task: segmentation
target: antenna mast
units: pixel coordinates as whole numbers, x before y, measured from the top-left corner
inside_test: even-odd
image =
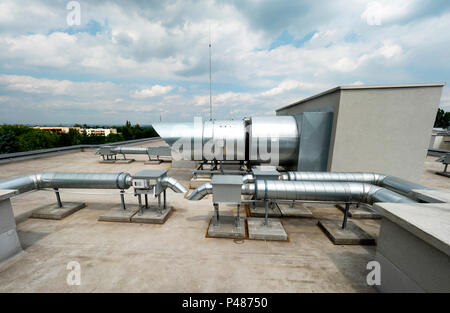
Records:
[[[212,88],[211,79],[212,81],[211,74],[211,25],[209,25],[209,79],[210,103],[210,120],[212,120]]]

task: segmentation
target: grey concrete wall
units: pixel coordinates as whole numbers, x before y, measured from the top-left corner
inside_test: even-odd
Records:
[[[431,84],[372,86],[356,86],[338,87],[323,93],[298,102],[292,105],[277,110],[277,115],[292,115],[303,112],[312,111],[325,111],[331,108],[334,113],[328,161],[328,170],[341,172],[348,171],[364,171],[385,173],[413,181],[418,181],[421,176],[435,117],[440,100],[443,84]]]
[[[391,88],[342,90],[334,136],[331,156],[330,171],[371,171],[389,174],[413,181],[418,181],[421,177],[430,137],[442,91],[442,87],[412,87],[407,88]]]

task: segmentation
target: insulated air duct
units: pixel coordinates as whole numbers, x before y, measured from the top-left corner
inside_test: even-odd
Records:
[[[385,188],[366,183],[338,182],[291,181],[256,180],[255,183],[246,184],[242,186],[242,194],[254,195],[256,200],[263,200],[267,199],[276,200],[297,200],[341,202],[358,202],[370,204],[377,202],[406,203],[413,203],[417,202]],[[208,194],[212,193],[212,185],[209,183],[205,183],[192,192],[187,198],[189,200],[199,200]]]
[[[382,174],[372,173],[350,172],[288,172],[281,175],[279,179],[286,181],[293,181],[338,182],[351,182],[366,183],[375,185],[386,188],[405,195],[410,195],[410,192],[415,189],[432,189],[432,188],[408,181],[392,176]]]
[[[64,173],[53,172],[49,173],[39,173],[16,177],[0,181],[0,189],[10,189],[17,190],[21,193],[44,188],[51,188],[55,189],[64,188],[93,189],[127,189],[131,186],[132,176],[128,173],[120,172],[122,173]],[[161,180],[161,184],[166,188],[169,188],[178,193],[186,193],[188,190],[172,177],[166,177]]]

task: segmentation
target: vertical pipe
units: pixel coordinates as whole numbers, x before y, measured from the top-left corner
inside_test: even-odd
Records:
[[[148,209],[148,196],[149,195],[145,194],[145,208]]]
[[[216,226],[218,225],[219,219],[219,204],[217,203],[215,203],[213,204],[214,208],[214,214],[213,225]]]
[[[124,192],[126,192],[122,189],[120,192],[121,202],[123,210],[126,210],[126,207],[124,197]]]
[[[345,229],[346,228],[347,220],[350,204],[348,203],[345,204],[345,209],[343,222],[342,225],[342,229]]]
[[[143,209],[142,205],[141,194],[138,194],[138,203],[139,209],[141,214],[143,214]]]
[[[58,188],[54,188],[55,193],[57,201],[57,204],[59,208],[62,208],[63,207],[60,196]]]
[[[158,194],[158,211],[159,215],[162,214],[161,201],[161,196],[162,195]]]
[[[236,223],[236,227],[239,227],[240,223],[240,204],[237,204],[237,214]]]
[[[268,199],[264,200],[265,208],[265,218],[264,225],[268,226],[268,200],[266,200]]]
[[[164,190],[163,193],[163,201],[164,211],[166,208],[166,190]]]

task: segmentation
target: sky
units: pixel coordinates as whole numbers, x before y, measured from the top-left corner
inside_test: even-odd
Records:
[[[119,125],[128,120],[133,123],[150,124],[161,120],[166,122],[191,121],[195,115],[209,118],[209,34],[211,32],[213,117],[217,119],[240,118],[247,116],[272,115],[277,108],[340,85],[439,82],[450,82],[450,0],[410,0],[384,1],[345,0],[285,1],[250,0],[222,1],[164,0],[108,1],[0,0],[0,123],[43,124],[64,124],[83,123],[101,125]],[[450,89],[445,86],[440,106],[450,112]]]

